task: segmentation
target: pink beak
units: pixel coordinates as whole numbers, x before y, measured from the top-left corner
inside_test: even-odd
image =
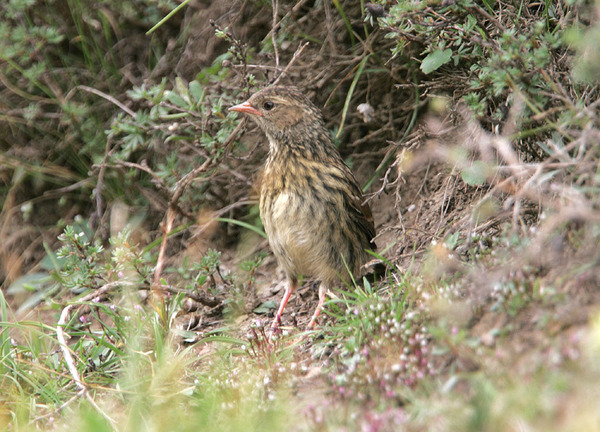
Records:
[[[255,108],[247,101],[244,103],[230,107],[228,111],[232,111],[244,113],[259,116],[263,116],[263,114]]]

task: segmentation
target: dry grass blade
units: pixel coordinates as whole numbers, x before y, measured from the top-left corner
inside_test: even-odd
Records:
[[[56,333],[58,342],[66,364],[70,374],[77,387],[80,389],[78,396],[85,396],[92,406],[107,420],[114,426],[116,426],[115,420],[113,419],[99,407],[89,393],[87,386],[81,377],[76,366],[70,349],[66,342],[64,328],[70,316],[70,312],[76,303],[71,303],[62,310],[61,315],[56,327]],[[97,297],[101,297],[115,288],[125,285],[134,285],[130,283],[122,281],[116,281],[108,283],[79,299],[78,302],[87,302]],[[67,405],[63,404],[62,409]]]

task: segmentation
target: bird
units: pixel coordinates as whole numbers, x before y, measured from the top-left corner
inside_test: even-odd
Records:
[[[313,328],[321,311],[328,290],[361,275],[363,266],[370,258],[369,250],[376,250],[374,239],[376,233],[371,210],[354,175],[341,156],[326,126],[320,109],[295,86],[269,86],[255,93],[247,101],[229,108],[229,110],[247,115],[255,122],[268,138],[269,148],[261,179],[259,204],[260,216],[271,248],[287,279],[286,289],[271,327],[274,332],[281,324],[281,316],[288,301],[302,277],[312,277],[320,281],[318,303],[307,327]]]

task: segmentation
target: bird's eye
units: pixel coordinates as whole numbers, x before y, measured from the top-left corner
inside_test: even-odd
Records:
[[[269,111],[273,109],[275,105],[273,102],[267,101],[268,102],[264,102],[263,107],[265,110]]]

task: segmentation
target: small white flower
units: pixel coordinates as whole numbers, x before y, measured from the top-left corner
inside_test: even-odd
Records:
[[[356,110],[361,114],[363,118],[363,122],[367,123],[371,121],[375,112],[374,108],[369,104],[367,103],[362,103],[357,106]]]

